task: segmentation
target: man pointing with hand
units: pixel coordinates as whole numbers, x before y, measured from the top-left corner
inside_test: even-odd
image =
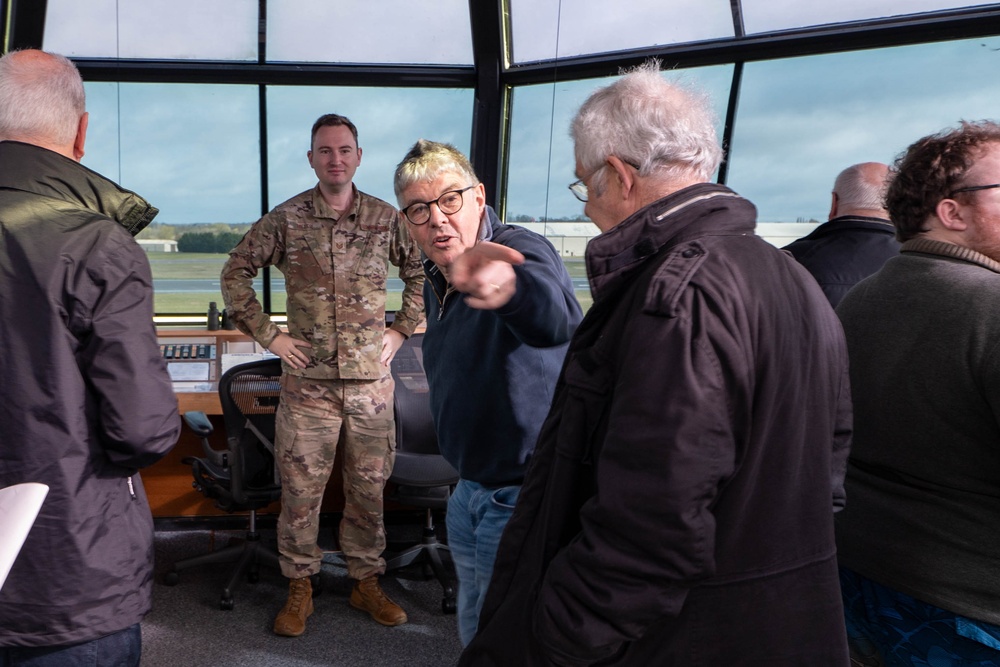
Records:
[[[529,458],[552,399],[554,387],[570,339],[582,316],[568,273],[554,248],[544,237],[524,229],[503,224],[485,201],[485,190],[466,157],[450,145],[419,140],[396,168],[395,191],[410,234],[426,255],[424,296],[428,327],[422,344],[432,412],[442,455],[460,472],[460,480],[449,502],[446,519],[450,547],[459,579],[458,622],[461,641],[466,645],[475,634],[482,601],[492,573],[497,546],[518,495]]]

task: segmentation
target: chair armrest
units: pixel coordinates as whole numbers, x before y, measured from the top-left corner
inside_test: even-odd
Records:
[[[213,431],[213,427],[206,414],[200,411],[192,411],[183,413],[184,419],[189,428],[202,438],[208,437]]]
[[[187,425],[197,435],[201,438],[202,448],[207,459],[214,464],[225,469],[229,467],[229,456],[227,451],[214,449],[209,442],[209,437],[213,431],[213,427],[206,414],[200,411],[191,411],[184,413],[183,417]]]

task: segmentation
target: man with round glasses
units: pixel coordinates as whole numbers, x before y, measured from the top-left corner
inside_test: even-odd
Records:
[[[525,229],[503,224],[485,201],[485,190],[466,157],[450,145],[418,140],[396,169],[395,193],[411,234],[426,255],[424,298],[427,315],[427,330],[422,343],[432,411],[441,453],[461,474],[449,504],[446,517],[449,544],[459,579],[458,626],[463,645],[472,640],[502,531],[511,514],[535,441],[552,399],[554,386],[569,340],[582,315],[567,271],[555,249],[545,238]]]

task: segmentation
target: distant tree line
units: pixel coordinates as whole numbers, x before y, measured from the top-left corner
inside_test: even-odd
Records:
[[[177,240],[177,247],[179,252],[194,253],[227,253],[239,243],[243,235],[235,232],[214,233],[210,232],[194,232],[181,235]]]
[[[252,223],[214,223],[168,224],[153,222],[139,234],[139,238],[149,240],[157,239],[178,241],[178,252],[219,253],[227,253],[239,242]]]

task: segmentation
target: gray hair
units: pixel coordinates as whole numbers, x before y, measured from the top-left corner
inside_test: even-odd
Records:
[[[398,200],[404,190],[417,182],[430,181],[445,173],[454,173],[465,178],[469,185],[478,185],[479,181],[468,158],[452,145],[448,144],[420,139],[412,147],[396,168],[394,180],[394,190]],[[397,201],[401,205],[402,201]]]
[[[839,206],[844,209],[853,210],[861,209],[874,210],[884,210],[888,167],[880,163],[863,163],[853,165],[845,169],[837,176],[832,192],[837,195]]]
[[[686,86],[665,80],[660,72],[660,61],[651,59],[626,73],[617,81],[594,92],[581,107],[571,124],[571,135],[575,143],[575,156],[585,173],[595,171],[612,155],[639,166],[640,176],[658,172],[668,176],[693,175],[705,181],[709,180],[721,161],[722,151],[715,129],[715,115],[707,95]],[[603,187],[603,174],[598,173],[593,180],[593,187],[599,190]]]
[[[73,63],[61,55],[47,53],[45,58],[27,57],[27,51],[15,51],[0,57],[0,139],[25,140],[41,140],[64,145],[73,144],[81,118],[85,112],[85,93],[81,76]]]

